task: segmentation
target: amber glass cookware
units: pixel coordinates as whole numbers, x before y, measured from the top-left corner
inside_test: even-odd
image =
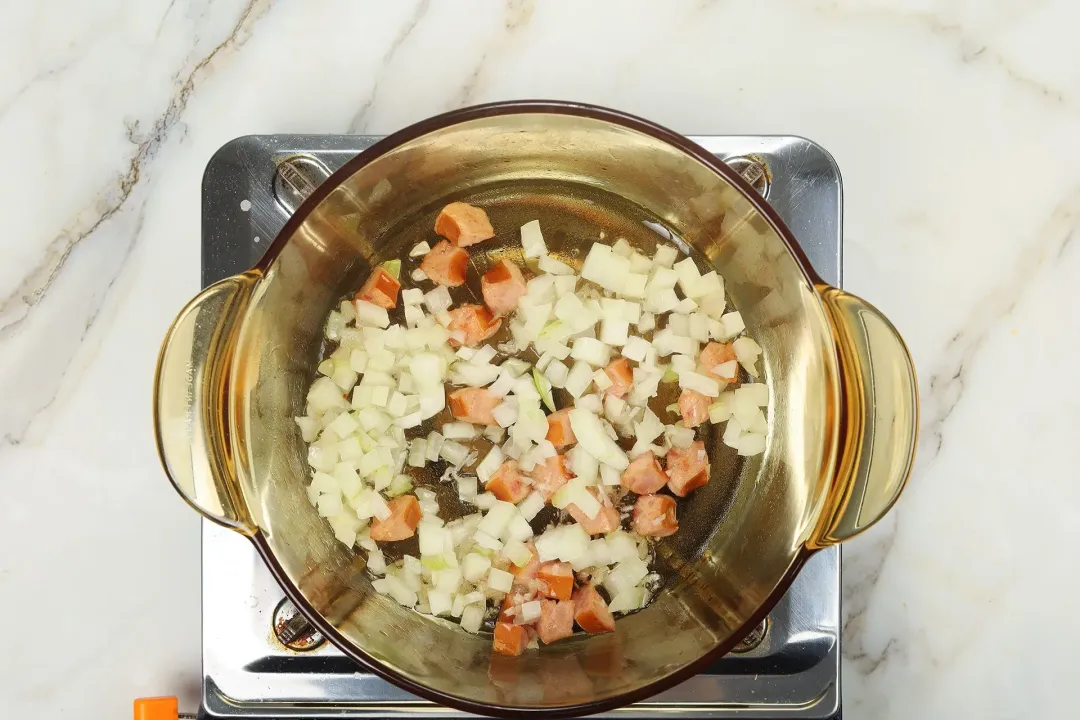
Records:
[[[916,384],[910,356],[892,324],[870,304],[820,280],[781,218],[733,170],[684,137],[636,117],[588,105],[518,101],[464,109],[426,120],[392,135],[355,157],[319,187],[288,222],[257,267],[207,288],[182,310],[165,338],[157,370],[153,416],[161,459],[177,491],[201,514],[250,538],[292,602],[345,654],[400,687],[436,702],[480,714],[552,716],[595,712],[643,699],[697,672],[731,648],[768,613],[812,553],[854,536],[880,519],[896,501],[912,466],[918,423]],[[473,275],[504,254],[521,259],[517,227],[538,217],[551,250],[577,266],[602,231],[651,254],[660,238],[643,220],[659,223],[724,278],[729,298],[764,351],[761,363],[772,396],[765,454],[746,459],[724,445],[716,428],[704,433],[712,465],[712,482],[679,504],[680,532],[657,543],[656,562],[666,584],[649,608],[619,620],[614,633],[573,638],[514,658],[492,656],[490,635],[470,635],[447,621],[422,616],[373,591],[361,555],[344,547],[305,497],[310,474],[304,443],[293,418],[304,413],[306,393],[324,351],[323,328],[329,312],[378,262],[405,256],[414,242],[433,239],[432,224],[440,207],[456,199],[485,206],[498,233],[496,240],[472,247]]]

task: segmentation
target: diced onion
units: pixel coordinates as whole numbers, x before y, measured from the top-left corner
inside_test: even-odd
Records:
[[[525,257],[532,258],[546,256],[547,250],[538,220],[533,220],[522,226],[520,230],[521,234],[521,239]]]
[[[569,411],[570,422],[574,433],[580,445],[588,452],[599,460],[618,469],[625,469],[629,462],[625,454],[617,444],[607,434],[599,418],[594,414],[579,408],[575,408]]]
[[[463,630],[472,633],[478,633],[483,622],[484,614],[484,609],[476,605],[470,605],[463,610],[460,623]]]

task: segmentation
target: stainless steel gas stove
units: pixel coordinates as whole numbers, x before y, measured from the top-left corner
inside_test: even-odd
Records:
[[[414,697],[365,671],[319,637],[306,635],[290,615],[295,613],[251,545],[239,535],[203,521],[203,695],[199,718],[315,718],[456,717],[460,714]],[[838,718],[840,706],[840,550],[834,547],[814,555],[765,623],[735,651],[702,674],[643,703],[608,713],[605,717],[796,718]],[[204,175],[202,209],[202,281],[204,286],[254,265],[303,198],[332,171],[378,139],[370,137],[318,136],[248,136],[230,142],[213,156]],[[841,221],[842,199],[840,174],[830,155],[813,142],[797,137],[711,136],[691,138],[741,171],[766,197],[794,232],[820,275],[829,283],[841,285],[842,254]]]

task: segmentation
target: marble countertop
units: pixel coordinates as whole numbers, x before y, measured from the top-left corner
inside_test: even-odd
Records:
[[[635,112],[687,133],[787,133],[808,136],[831,150],[845,175],[845,286],[878,304],[906,335],[920,372],[923,413],[921,452],[908,491],[888,520],[846,546],[844,560],[844,697],[846,718],[1063,717],[1071,712],[1080,621],[1069,608],[1078,589],[1073,545],[1080,537],[1080,474],[1071,452],[1080,430],[1080,299],[1080,46],[1075,39],[1080,7],[1069,0],[849,0],[416,2],[217,0],[57,0],[49,3],[6,3],[0,30],[0,145],[8,168],[0,180],[0,198],[7,222],[0,240],[0,577],[6,648],[0,660],[0,715],[24,718],[125,718],[136,695],[179,694],[186,709],[196,707],[200,668],[198,519],[170,488],[159,467],[149,426],[151,380],[160,338],[176,312],[198,289],[200,176],[211,153],[234,136],[252,133],[383,133],[449,108],[496,99],[544,97],[589,101]]]

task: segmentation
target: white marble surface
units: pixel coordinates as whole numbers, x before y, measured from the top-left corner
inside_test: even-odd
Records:
[[[358,2],[354,0],[52,0],[32,4],[5,0],[0,15],[0,203],[6,220],[0,243],[0,593],[5,628],[0,670],[0,716],[27,718],[126,718],[135,695],[176,694],[193,710],[199,674],[199,522],[163,479],[150,438],[150,388],[158,342],[173,315],[198,288],[199,181],[212,151],[234,136],[259,132],[385,132],[439,111],[475,102],[537,96],[591,101],[635,112],[689,133],[795,133],[818,140],[835,154],[845,178],[846,286],[876,302],[906,334],[920,371],[924,413],[922,450],[910,488],[890,519],[845,550],[844,694],[847,718],[1066,717],[1072,713],[1080,622],[1069,607],[1078,589],[1074,544],[1080,537],[1080,475],[1073,457],[1080,429],[1080,298],[1080,50],[1080,7],[1069,0],[737,0],[709,2]]]

